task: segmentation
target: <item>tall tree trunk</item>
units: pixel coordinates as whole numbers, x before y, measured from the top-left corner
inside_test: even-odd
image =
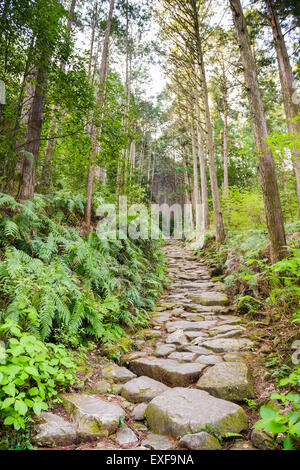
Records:
[[[51,163],[56,142],[54,138],[53,138],[57,128],[57,123],[56,112],[60,112],[60,107],[53,104],[51,111],[51,121],[48,135],[49,139],[47,142],[44,161],[40,183],[42,188],[44,189],[48,188],[50,184],[51,174]],[[68,40],[71,35],[72,23],[74,19],[75,8],[77,0],[71,0],[71,4],[70,6],[66,28],[66,36]],[[66,65],[63,61],[60,66],[61,70],[65,73]]]
[[[293,97],[295,90],[295,82],[286,46],[273,1],[271,0],[265,0],[269,18],[273,33],[274,41],[278,62],[280,79],[287,124],[288,131],[291,136],[297,133],[300,134],[300,120],[294,121],[295,117],[300,114],[300,104]],[[296,182],[296,186],[298,205],[298,215],[300,218],[300,151],[295,146],[292,151],[293,157],[293,166]]]
[[[199,21],[196,0],[189,0],[192,7],[193,15],[193,21],[194,33],[196,41],[196,51],[201,75],[200,78],[202,86],[202,94],[205,113],[205,117],[207,137],[207,147],[209,158],[209,166],[211,185],[213,205],[214,216],[216,228],[216,241],[219,243],[223,243],[225,239],[225,233],[218,186],[216,167],[215,156],[212,127],[208,97],[206,75],[203,58],[202,45],[199,30]]]
[[[200,233],[201,225],[201,202],[199,186],[198,162],[197,153],[197,144],[194,125],[194,121],[192,117],[190,126],[191,130],[192,151],[193,163],[193,192],[194,196],[193,200],[194,204],[194,208],[196,224],[196,231],[198,235]],[[192,109],[192,115],[193,113],[193,107]]]
[[[85,225],[90,228],[91,220],[92,199],[95,171],[95,162],[98,149],[98,141],[101,135],[101,120],[105,98],[105,92],[104,87],[107,70],[109,46],[111,27],[114,8],[115,0],[110,0],[110,4],[108,17],[105,35],[103,45],[101,63],[99,75],[99,84],[96,102],[100,112],[100,127],[94,127],[92,134],[91,150],[90,155],[90,162],[87,183],[87,192],[86,190],[87,201],[85,207]]]
[[[200,167],[201,187],[201,191],[203,210],[204,226],[204,230],[207,230],[209,227],[209,216],[208,193],[206,173],[206,167],[204,147],[203,136],[201,125],[201,119],[199,101],[198,85],[195,76],[194,83],[195,104],[196,110],[197,136],[198,138],[198,154]]]
[[[23,159],[21,175],[18,196],[20,201],[33,198],[36,178],[36,167],[37,167],[43,118],[45,98],[46,94],[47,73],[44,69],[43,65],[40,65],[37,72],[35,89],[29,118],[26,138],[26,142],[24,147],[25,155]]]
[[[259,178],[263,193],[264,198],[268,230],[271,243],[271,258],[273,263],[286,256],[286,242],[282,212],[280,199],[273,158],[272,153],[267,143],[268,135],[266,121],[258,82],[256,69],[252,53],[248,31],[240,0],[230,0],[230,4],[236,29],[240,47],[241,55],[252,118],[253,130],[258,154],[259,170]]]
[[[222,75],[223,107],[224,126],[223,131],[223,187],[225,196],[228,196],[228,189],[229,185],[228,176],[228,100],[227,83],[223,53],[222,55]]]

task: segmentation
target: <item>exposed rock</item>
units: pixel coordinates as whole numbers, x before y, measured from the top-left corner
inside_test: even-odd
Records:
[[[251,398],[254,396],[252,380],[250,372],[246,365],[242,363],[227,363],[223,363],[217,364],[207,370],[199,380],[196,385],[197,388],[208,392],[213,396],[231,401],[238,402],[242,401],[246,398]]]
[[[121,391],[121,395],[131,402],[137,403],[148,402],[150,401],[158,395],[168,389],[168,387],[160,382],[156,381],[149,377],[145,376],[141,376],[130,381],[126,383],[123,387]]]
[[[169,334],[166,339],[166,343],[171,343],[186,344],[188,341],[183,331],[179,329],[173,333]]]
[[[207,291],[194,296],[190,297],[192,302],[195,302],[205,306],[225,306],[229,304],[229,300],[227,296],[225,294],[218,292],[213,292]]]
[[[238,440],[231,446],[229,450],[257,450],[252,444],[251,442],[246,440],[240,440],[242,439]]]
[[[161,359],[149,356],[151,357],[134,360],[131,364],[131,367],[137,375],[145,375],[159,381],[171,386],[187,386],[193,383],[199,378],[201,372],[205,366],[201,364],[191,363],[180,363],[177,361],[169,359]]]
[[[224,436],[227,432],[238,433],[248,427],[248,421],[244,411],[241,407],[233,403],[213,397],[206,392],[200,390],[180,388],[178,387],[165,392],[151,401],[148,406],[146,412],[146,417],[148,425],[150,429],[160,434],[171,435],[175,437],[184,435],[188,433],[196,433],[208,425],[213,426]]]
[[[140,403],[133,408],[132,413],[133,419],[135,419],[137,421],[143,421],[144,419],[144,415],[147,407],[147,403]]]
[[[98,381],[90,387],[88,388],[94,392],[101,393],[105,394],[106,393],[111,389],[112,385],[110,382],[104,380],[100,380]]]
[[[226,353],[223,357],[226,362],[244,362],[244,358],[242,354],[236,353]]]
[[[109,443],[109,444],[105,442],[100,442],[96,445],[96,449],[99,450],[119,450],[117,451],[123,450],[118,447],[114,445]]]
[[[216,450],[221,449],[220,443],[219,443],[218,439],[211,435],[206,432],[201,432],[193,434],[188,434],[182,437],[179,442],[183,447],[186,447],[191,450]]]
[[[197,354],[190,352],[174,352],[168,356],[171,359],[177,360],[180,362],[193,362],[195,358],[196,360]]]
[[[124,367],[121,367],[115,364],[110,364],[112,365],[107,366],[101,371],[102,373],[102,377],[106,379],[111,379],[118,382],[125,383],[129,381],[136,377],[136,375],[131,372],[131,371]]]
[[[248,349],[253,346],[253,342],[247,339],[227,339],[223,338],[225,339],[215,339],[207,340],[202,343],[203,346],[208,348],[216,352],[235,352],[240,350],[244,350]]]
[[[191,340],[195,340],[194,339],[200,338],[202,341],[206,339],[208,335],[207,334],[200,331],[186,331],[185,333],[187,338]]]
[[[116,442],[120,445],[125,445],[134,444],[139,441],[135,434],[130,428],[126,427],[123,427],[119,429],[116,435]]]
[[[157,434],[151,433],[150,432],[146,439],[142,441],[142,445],[150,449],[157,450],[173,450],[175,447],[171,440],[168,437]]]
[[[264,431],[259,429],[253,429],[251,433],[251,441],[254,446],[261,450],[273,450],[277,449],[277,447],[273,437],[268,434]]]
[[[179,347],[178,350],[179,351],[189,352],[193,352],[200,355],[210,355],[212,354],[211,350],[205,348],[200,346],[190,344],[186,344],[184,345]]]
[[[40,419],[44,421],[38,425],[37,429],[38,433],[33,439],[34,443],[45,446],[58,445],[68,445],[74,443],[77,437],[77,428],[75,424],[67,421],[60,416],[53,413],[47,412],[41,412]]]
[[[176,351],[176,346],[172,344],[161,344],[163,345],[158,345],[154,353],[156,355],[154,356],[160,357],[167,356],[171,353],[175,351]]]
[[[180,321],[168,322],[166,325],[167,331],[170,332],[174,331],[179,329],[184,330],[185,334],[188,331],[201,331],[201,330],[210,328],[216,325],[216,321],[205,321],[193,322],[182,320]]]
[[[71,415],[73,420],[78,426],[78,432],[81,437],[90,437],[101,434],[104,430],[110,434],[114,433],[119,426],[120,420],[125,417],[125,412],[119,405],[107,401],[99,396],[82,394],[64,394],[62,397],[63,404],[65,408]]]
[[[222,358],[220,356],[214,355],[201,355],[194,361],[197,362],[207,365],[215,365],[215,364],[223,362]]]

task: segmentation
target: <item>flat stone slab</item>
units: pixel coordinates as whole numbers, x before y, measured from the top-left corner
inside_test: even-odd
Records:
[[[158,345],[154,353],[155,356],[160,357],[167,356],[173,352],[176,351],[176,346],[172,344],[161,344],[163,345]]]
[[[116,442],[120,445],[130,445],[134,444],[138,442],[138,439],[135,434],[130,428],[126,427],[123,427],[119,429],[116,435]]]
[[[213,339],[204,341],[201,345],[210,349],[216,352],[236,352],[240,350],[246,350],[253,346],[253,342],[247,339],[234,339],[224,338],[221,338],[217,339]]]
[[[242,401],[246,398],[253,398],[254,396],[252,378],[248,367],[243,363],[228,363],[224,362],[215,365],[206,371],[199,380],[196,385],[196,388],[207,391],[213,396],[231,401],[238,402]]]
[[[258,449],[254,447],[250,441],[244,440],[237,440],[230,448],[229,450],[239,450],[237,451],[245,450],[243,451],[255,450],[257,451]]]
[[[132,379],[136,377],[136,375],[131,372],[131,371],[124,367],[121,367],[115,364],[111,364],[103,368],[101,372],[102,377],[106,379],[112,379],[112,380],[120,382],[125,383]]]
[[[148,406],[146,412],[147,423],[150,429],[160,434],[171,435],[175,437],[182,436],[189,433],[194,433],[198,432],[206,426],[214,426],[220,433],[223,437],[226,433],[238,433],[248,428],[248,421],[245,412],[239,405],[213,397],[203,390],[189,389],[178,387],[165,392],[151,401]]]
[[[170,334],[166,337],[166,343],[185,344],[188,342],[187,338],[184,333],[183,330],[179,329],[174,332]]]
[[[197,358],[197,354],[196,354],[192,352],[174,352],[169,355],[169,359],[173,359],[178,361],[181,362],[192,362]]]
[[[206,339],[204,338],[210,337],[207,334],[202,331],[186,331],[185,333],[187,338],[190,340],[194,340],[196,338],[201,338],[202,341]]]
[[[190,297],[192,302],[195,302],[205,306],[225,306],[229,304],[229,300],[227,296],[225,294],[218,292],[212,292],[208,291],[200,294],[195,295]]]
[[[175,448],[174,444],[173,443],[170,438],[156,434],[150,432],[146,439],[142,441],[142,446],[144,446],[150,449],[157,450],[174,450]]]
[[[200,355],[212,355],[212,351],[208,349],[201,346],[194,345],[190,344],[186,344],[181,346],[178,348],[178,351],[188,352],[192,352],[197,354]]]
[[[213,327],[216,325],[216,321],[201,321],[197,322],[181,320],[182,321],[178,321],[168,322],[166,325],[167,331],[170,332],[180,329],[184,331],[185,333],[188,331],[200,331],[204,329],[208,329]]]
[[[226,333],[236,331],[242,333],[246,331],[246,328],[245,328],[241,326],[235,325],[224,324],[213,328],[212,327],[211,333],[218,334]]]
[[[138,375],[145,375],[159,381],[171,386],[187,386],[196,382],[205,366],[201,364],[191,363],[179,363],[178,361],[170,359],[160,359],[155,357],[149,356],[150,357],[138,359],[132,362],[131,365],[132,370]]]
[[[40,418],[43,422],[38,425],[37,430],[38,431],[37,435],[33,438],[33,442],[39,445],[47,446],[56,445],[67,445],[72,444],[76,440],[77,434],[77,426],[73,423],[68,422],[60,416],[50,412],[43,412],[40,414]]]
[[[223,360],[220,356],[214,355],[199,355],[195,361],[196,362],[198,362],[202,364],[209,365],[215,365],[215,364],[223,362]]]
[[[148,402],[169,388],[167,386],[149,377],[145,376],[141,376],[130,381],[126,383],[123,387],[121,391],[121,395],[131,402],[136,403]]]
[[[221,449],[221,445],[217,438],[213,436],[206,432],[199,432],[201,433],[188,434],[182,437],[179,442],[183,447],[186,447],[191,450],[217,450]]]
[[[121,418],[125,418],[125,412],[119,405],[107,401],[99,396],[83,394],[63,394],[62,399],[64,408],[69,412],[73,420],[78,426],[78,432],[81,437],[88,437],[99,434],[104,431],[106,431],[110,434],[114,433],[119,426]]]

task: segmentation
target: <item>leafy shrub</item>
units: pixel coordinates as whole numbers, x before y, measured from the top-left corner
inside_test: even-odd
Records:
[[[42,410],[47,410],[49,401],[54,403],[59,401],[58,392],[63,391],[70,384],[74,383],[76,367],[72,357],[62,345],[46,344],[38,340],[33,335],[23,332],[17,324],[11,320],[7,320],[0,328],[0,338],[6,342],[5,359],[0,362],[0,406],[1,410],[0,425],[13,426],[15,430],[24,429],[27,422],[33,421],[33,415],[39,415]]]

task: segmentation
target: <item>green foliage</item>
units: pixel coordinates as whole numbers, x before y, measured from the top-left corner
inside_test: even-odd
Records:
[[[147,324],[147,310],[153,307],[164,277],[163,260],[158,253],[159,242],[138,239],[135,243],[129,240],[100,240],[94,232],[85,237],[81,237],[77,229],[64,224],[69,221],[71,211],[79,216],[82,209],[82,199],[78,196],[72,198],[69,193],[61,192],[52,196],[37,195],[34,200],[20,204],[11,198],[0,197],[4,208],[1,224],[11,229],[2,231],[0,237],[0,247],[3,251],[0,263],[0,272],[2,301],[0,305],[0,315],[2,319],[9,318],[17,322],[27,331],[41,339],[62,341],[75,347],[90,337],[109,342],[119,339],[123,333],[122,325],[133,327]],[[14,215],[9,217],[5,214],[18,208]]]
[[[54,403],[59,401],[58,392],[64,390],[70,384],[74,384],[76,367],[72,357],[62,345],[48,344],[41,342],[34,336],[24,332],[13,320],[7,320],[0,328],[0,338],[6,343],[5,354],[5,360],[1,360],[0,371],[0,403],[1,411],[0,426],[13,426],[15,430],[25,429],[26,423],[33,420],[34,415],[39,415],[42,410],[47,410],[49,401]]]
[[[276,435],[280,434],[284,434],[283,445],[284,450],[289,450],[300,449],[300,395],[296,393],[291,392],[287,394],[282,394],[274,393],[269,397],[274,400],[279,400],[289,408],[283,410],[268,406],[262,406],[260,409],[260,413],[261,419],[255,423],[254,428],[259,429],[264,429]]]
[[[264,204],[261,192],[257,189],[242,189],[236,186],[229,187],[228,194],[223,194],[222,202],[225,215],[225,221],[230,230],[240,230],[240,231],[259,228],[265,226]]]

